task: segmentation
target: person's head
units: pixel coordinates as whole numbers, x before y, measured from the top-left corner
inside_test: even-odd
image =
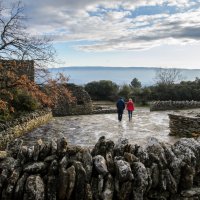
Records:
[[[129,102],[132,102],[132,100],[133,99],[129,98]]]

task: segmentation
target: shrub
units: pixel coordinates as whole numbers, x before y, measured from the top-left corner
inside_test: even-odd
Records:
[[[13,100],[13,106],[16,112],[17,111],[33,111],[39,108],[40,108],[40,103],[34,98],[26,92],[22,90],[19,90],[19,89],[15,92]]]

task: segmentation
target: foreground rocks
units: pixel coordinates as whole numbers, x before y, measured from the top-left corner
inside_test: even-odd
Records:
[[[110,200],[115,199],[124,200],[135,199],[133,200],[152,199],[189,200],[200,199],[200,141],[190,138],[182,138],[172,146],[161,142],[154,138],[149,138],[145,147],[129,144],[128,139],[120,139],[115,145],[111,140],[107,140],[105,137],[101,137],[95,146],[92,151],[76,146],[68,146],[66,138],[61,138],[57,140],[53,139],[50,143],[46,144],[41,140],[33,147],[29,147],[23,146],[23,141],[17,140],[8,146],[7,153],[7,157],[0,157],[0,199],[5,200],[41,200],[45,199],[54,200]]]

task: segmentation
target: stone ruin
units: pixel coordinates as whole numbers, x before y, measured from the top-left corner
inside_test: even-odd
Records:
[[[69,104],[66,98],[60,98],[54,109],[52,111],[54,116],[61,116],[72,115],[91,114],[93,110],[92,103],[92,101],[89,95],[84,89],[83,87],[75,85],[76,84],[67,84],[67,88],[71,91],[73,96],[75,97],[75,101],[74,102]]]
[[[181,115],[179,114],[169,114],[169,118],[170,120],[169,125],[170,131],[170,135],[174,136],[185,137],[196,137],[200,136],[200,113],[192,112],[192,111],[189,113],[181,113]]]
[[[33,81],[34,81],[34,76],[35,72],[34,65],[34,61],[32,60],[22,60],[24,61],[16,60],[0,60],[0,65],[3,66],[3,69],[11,69],[9,68],[13,69],[13,66],[16,66],[15,70],[14,68],[16,74],[20,76],[25,75],[27,75],[30,80]]]
[[[37,144],[33,147],[23,146],[23,140],[16,140],[9,144],[7,148],[7,157],[5,152],[1,154],[0,167],[0,199],[5,200],[78,200],[144,200],[196,200],[200,199],[200,141],[192,138],[182,138],[173,145],[169,145],[160,142],[154,138],[149,138],[145,147],[129,144],[128,139],[120,139],[116,144],[111,140],[107,140],[103,135],[98,141],[92,150],[75,146],[69,146],[67,142],[66,138],[52,139],[51,142],[45,144],[42,140],[38,140]]]

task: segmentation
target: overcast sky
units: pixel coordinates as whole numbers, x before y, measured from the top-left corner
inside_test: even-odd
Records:
[[[54,43],[58,56],[63,62],[59,67],[66,66],[131,66],[164,67],[200,68],[200,0],[118,0],[28,0],[24,0],[26,14],[29,18],[29,30],[31,34],[43,34],[52,36],[54,39]]]

